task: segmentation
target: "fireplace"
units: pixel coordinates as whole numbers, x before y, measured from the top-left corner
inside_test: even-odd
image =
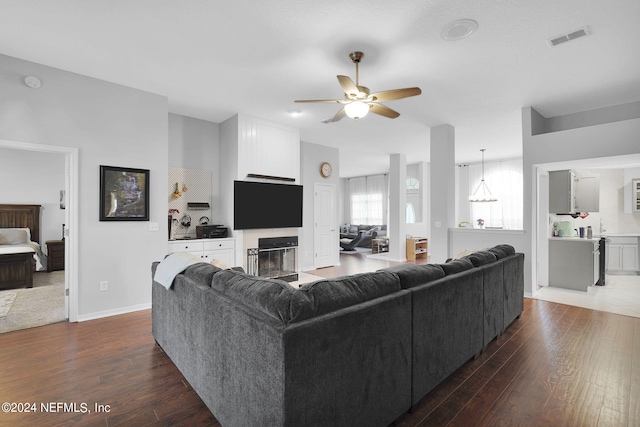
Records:
[[[274,278],[284,280],[289,282],[298,280],[297,262],[298,236],[283,236],[285,237],[258,238],[258,248],[252,248],[247,250],[247,269],[249,274],[255,275],[268,278]]]

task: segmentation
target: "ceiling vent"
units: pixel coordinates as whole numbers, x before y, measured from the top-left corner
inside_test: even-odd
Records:
[[[590,34],[588,27],[585,26],[578,29],[572,31],[568,33],[560,35],[548,40],[549,45],[553,47],[557,46],[557,45],[577,39],[586,36]]]

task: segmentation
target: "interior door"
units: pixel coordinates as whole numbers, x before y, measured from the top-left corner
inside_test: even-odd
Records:
[[[339,246],[336,230],[337,230],[336,223],[337,207],[336,198],[336,185],[315,183],[314,192],[314,268],[319,268],[336,265],[338,264]]]

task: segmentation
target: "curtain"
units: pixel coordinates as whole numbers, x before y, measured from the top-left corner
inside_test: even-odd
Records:
[[[474,227],[479,228],[478,219],[484,219],[484,227],[494,227],[508,229],[523,229],[523,182],[522,159],[510,159],[497,162],[485,163],[485,182],[493,195],[498,198],[498,202],[474,203],[468,203],[471,221]],[[472,195],[480,183],[482,175],[482,164],[469,165],[468,195]]]
[[[379,225],[386,224],[386,216],[388,200],[386,179],[385,175],[372,176],[353,178],[349,179],[349,183],[351,206],[351,224]]]

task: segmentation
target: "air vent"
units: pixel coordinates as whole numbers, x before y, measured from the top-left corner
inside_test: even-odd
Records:
[[[588,27],[587,26],[577,29],[565,34],[557,36],[553,38],[548,40],[550,46],[554,47],[560,44],[580,38],[586,36],[590,34]]]

